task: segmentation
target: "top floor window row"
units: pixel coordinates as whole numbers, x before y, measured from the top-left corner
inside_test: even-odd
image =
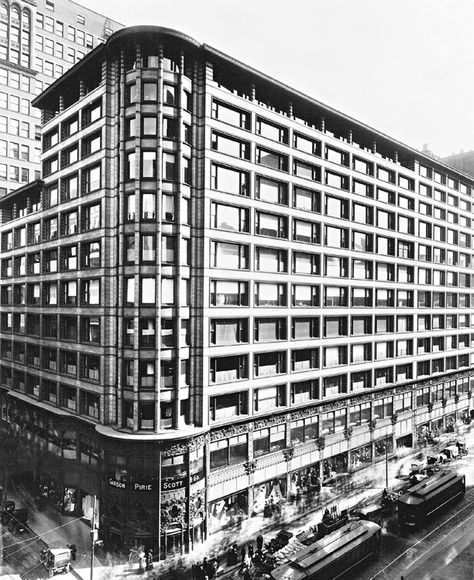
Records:
[[[216,100],[213,100],[212,107],[212,117],[223,122],[246,130],[250,130],[250,113],[231,106]]]
[[[212,117],[228,124],[250,131],[251,129],[251,113],[238,108],[218,100],[214,99],[212,103]],[[256,123],[256,133],[268,139],[289,145],[289,129],[257,116]],[[295,132],[293,136],[293,144],[294,148],[304,152],[321,157],[321,141],[312,139]]]
[[[160,56],[151,54],[149,55],[143,55],[140,59],[128,60],[126,63],[126,70],[132,70],[137,68],[158,69],[160,66]],[[163,57],[161,65],[164,72],[171,72],[176,73],[180,72],[180,68],[178,63],[176,60],[165,57]]]

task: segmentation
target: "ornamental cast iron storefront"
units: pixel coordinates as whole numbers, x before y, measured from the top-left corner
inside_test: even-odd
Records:
[[[287,500],[318,497],[322,485],[342,493],[352,472],[374,464],[394,453],[394,414],[378,419],[393,429],[391,434],[374,439],[377,430],[366,428],[366,443],[350,449],[356,438],[350,428],[340,435],[348,444],[349,450],[330,457],[324,457],[328,450],[323,437],[317,437],[315,417],[304,417],[302,438],[299,422],[293,430],[294,414],[289,413],[285,422],[278,417],[276,450],[269,445],[259,456],[255,457],[254,424],[244,421],[235,428],[221,428],[179,441],[131,441],[127,434],[96,426],[56,411],[51,412],[0,391],[0,404],[4,430],[17,439],[24,452],[19,459],[23,469],[45,500],[65,514],[91,520],[93,496],[97,495],[100,517],[100,534],[106,545],[119,548],[142,544],[150,545],[161,558],[192,550],[213,533],[240,525],[249,516],[276,516]],[[414,429],[396,440],[397,448],[413,445],[413,441],[426,441],[435,429],[445,429],[454,424],[458,426],[469,420],[470,394],[450,392],[445,406],[435,402],[435,410],[445,410],[445,414],[430,418],[430,398],[425,396],[423,386],[422,398],[413,397],[404,401],[411,415],[405,409],[404,421],[411,420]],[[226,469],[235,484],[235,472],[248,476],[248,487],[207,503],[206,483],[213,486]],[[257,478],[267,457],[286,462],[287,469],[261,482]],[[302,450],[313,458],[323,458],[294,470],[295,461]],[[258,424],[259,450],[263,449],[262,420]],[[319,412],[327,414],[332,411],[323,405]],[[265,436],[270,441],[272,424]],[[347,403],[347,408],[356,402],[353,397]],[[213,442],[220,442],[219,449],[212,447]],[[299,438],[291,439],[294,431]],[[416,425],[418,415],[421,422]]]

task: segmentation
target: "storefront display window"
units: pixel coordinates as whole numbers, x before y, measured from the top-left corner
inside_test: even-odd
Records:
[[[431,437],[431,430],[428,423],[420,425],[419,424],[416,428],[416,433],[417,441],[420,446],[424,446],[428,444],[429,440]]]
[[[443,426],[443,420],[444,419],[441,418],[431,421],[431,432],[433,437],[437,437],[439,434]]]
[[[455,429],[456,415],[457,414],[453,413],[445,416],[445,428],[446,432],[454,432]]]
[[[369,444],[354,450],[350,452],[350,466],[351,470],[356,470],[371,464],[372,462],[372,446],[373,445]]]
[[[348,468],[348,453],[343,453],[324,460],[323,461],[323,477],[325,482],[334,478],[339,475],[343,474],[347,474]]]
[[[252,516],[263,512],[264,517],[270,517],[281,512],[281,507],[287,496],[287,478],[285,477],[273,479],[253,487],[254,501],[252,511]]]
[[[306,467],[292,473],[290,479],[290,494],[292,498],[297,500],[302,497],[310,497],[315,493],[319,493],[321,486],[319,475],[319,463],[312,466]]]
[[[393,453],[393,441],[392,437],[386,437],[386,438],[375,441],[375,458],[379,458],[387,454],[389,455]]]
[[[470,424],[469,409],[465,409],[463,410],[458,411],[458,422],[461,424]]]
[[[241,492],[210,503],[209,511],[209,533],[214,533],[222,529],[239,525],[242,520],[248,517],[248,489]]]
[[[410,448],[414,447],[413,446],[413,437],[411,434],[401,437],[396,441],[397,449]]]

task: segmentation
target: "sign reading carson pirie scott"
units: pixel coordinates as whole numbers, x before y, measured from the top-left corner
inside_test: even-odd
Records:
[[[150,492],[154,490],[154,485],[150,482],[141,482],[137,481],[133,482],[128,482],[128,483],[114,479],[114,478],[110,477],[108,481],[109,485],[116,488],[121,489],[128,489],[133,491],[146,492]]]
[[[185,486],[187,481],[187,475],[181,475],[172,477],[163,478],[161,482],[161,491],[167,491],[179,489]]]

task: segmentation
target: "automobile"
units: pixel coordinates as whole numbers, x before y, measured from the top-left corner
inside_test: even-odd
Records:
[[[427,466],[431,467],[437,465],[444,463],[447,459],[445,455],[441,453],[437,453],[436,455],[431,455],[427,456]]]
[[[28,510],[24,508],[20,508],[12,511],[13,512],[8,512],[9,516],[8,527],[9,531],[14,535],[17,535],[26,531],[28,528],[27,521],[28,523]]]
[[[441,453],[442,455],[446,456],[447,460],[451,461],[459,457],[459,449],[457,445],[451,445],[442,450]]]
[[[419,461],[417,462],[413,462],[411,465],[411,470],[410,474],[411,476],[415,474],[420,473],[426,466],[425,462],[423,461]]]
[[[381,505],[373,504],[357,509],[350,512],[351,517],[356,518],[362,520],[371,521],[376,523],[380,525],[384,518],[386,514],[386,510]]]
[[[11,500],[4,502],[0,505],[0,521],[2,525],[7,525],[10,520],[10,516],[14,511],[16,507],[15,501]]]
[[[411,475],[410,480],[411,485],[415,485],[426,479],[432,475],[432,469],[430,468],[423,468],[422,470],[415,474]]]
[[[271,539],[267,545],[267,549],[272,553],[273,553],[284,547],[288,544],[290,539],[293,535],[293,533],[286,530],[280,530],[276,537]]]
[[[40,558],[40,562],[44,565],[48,572],[50,578],[56,574],[69,572],[70,568],[71,554],[70,548],[48,548],[41,551]]]

